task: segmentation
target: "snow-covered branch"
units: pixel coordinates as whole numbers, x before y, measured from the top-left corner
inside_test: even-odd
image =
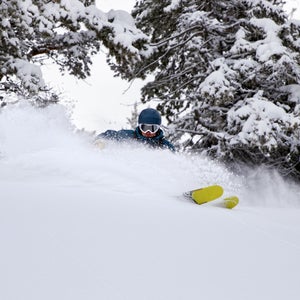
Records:
[[[20,80],[21,85],[30,92],[35,93],[46,87],[38,67],[44,59],[51,59],[70,73],[80,78],[84,78],[90,74],[91,55],[99,51],[101,45],[108,47],[108,55],[115,58],[121,64],[129,64],[142,59],[148,50],[146,44],[147,36],[136,28],[133,18],[125,11],[114,10],[104,13],[93,4],[96,1],[76,0],[65,0],[55,1],[43,0],[39,1],[27,0],[2,0],[0,6],[1,19],[0,26],[0,60],[1,64],[0,77],[2,83],[8,79]]]

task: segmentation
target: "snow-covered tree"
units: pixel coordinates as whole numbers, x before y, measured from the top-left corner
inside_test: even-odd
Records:
[[[138,102],[135,102],[133,106],[133,109],[131,113],[131,117],[129,118],[127,118],[127,122],[133,130],[134,129],[135,129],[137,125],[138,121],[139,112],[138,111]]]
[[[81,79],[90,74],[91,56],[100,50],[100,45],[104,45],[108,50],[109,57],[119,64],[130,64],[143,57],[145,48],[142,47],[147,37],[137,29],[132,18],[127,12],[112,10],[106,14],[95,7],[95,0],[0,0],[0,13],[1,17],[0,24],[0,88],[3,98],[8,92],[23,93],[31,96],[47,89],[43,80],[40,66],[46,59],[50,59],[55,63],[59,65],[62,71],[68,72]]]
[[[160,100],[158,108],[175,127],[174,136],[176,140],[181,140],[184,147],[200,151],[204,151],[215,157],[230,161],[244,161],[248,163],[263,163],[276,164],[287,172],[299,176],[300,122],[300,21],[288,20],[282,8],[283,0],[170,0],[166,1],[154,0],[139,0],[133,12],[138,27],[151,37],[152,46],[156,49],[148,58],[136,64],[134,70],[130,67],[125,74],[126,78],[143,77],[153,73],[155,78],[143,87],[143,101]]]

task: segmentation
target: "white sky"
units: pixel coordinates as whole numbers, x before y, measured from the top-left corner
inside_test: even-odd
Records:
[[[84,81],[80,80],[68,75],[62,76],[55,66],[47,66],[43,68],[45,79],[56,89],[60,91],[65,99],[69,99],[73,106],[73,116],[75,125],[80,129],[84,128],[91,131],[95,130],[99,132],[109,129],[114,129],[129,128],[127,122],[127,118],[131,116],[132,107],[135,102],[139,102],[140,98],[140,89],[143,84],[141,80],[136,80],[128,91],[129,82],[114,77],[105,60],[105,55],[101,53],[93,58],[92,75]],[[130,12],[136,1],[134,0],[97,0],[97,7],[105,12],[111,9],[121,9]],[[300,19],[300,0],[287,0],[286,8],[288,13],[294,8],[298,8],[296,12],[293,14],[293,18]]]

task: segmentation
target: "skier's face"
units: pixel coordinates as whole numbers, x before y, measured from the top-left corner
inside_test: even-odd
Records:
[[[142,135],[147,138],[155,137],[160,127],[159,125],[155,124],[139,124],[139,128],[141,132]]]
[[[149,131],[145,132],[141,132],[144,137],[149,138],[155,137],[156,133],[153,133]]]

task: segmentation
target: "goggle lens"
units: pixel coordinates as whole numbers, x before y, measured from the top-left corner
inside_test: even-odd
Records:
[[[160,126],[156,124],[139,124],[139,128],[143,133],[147,133],[145,132],[150,131],[151,133],[155,133],[159,130]]]

